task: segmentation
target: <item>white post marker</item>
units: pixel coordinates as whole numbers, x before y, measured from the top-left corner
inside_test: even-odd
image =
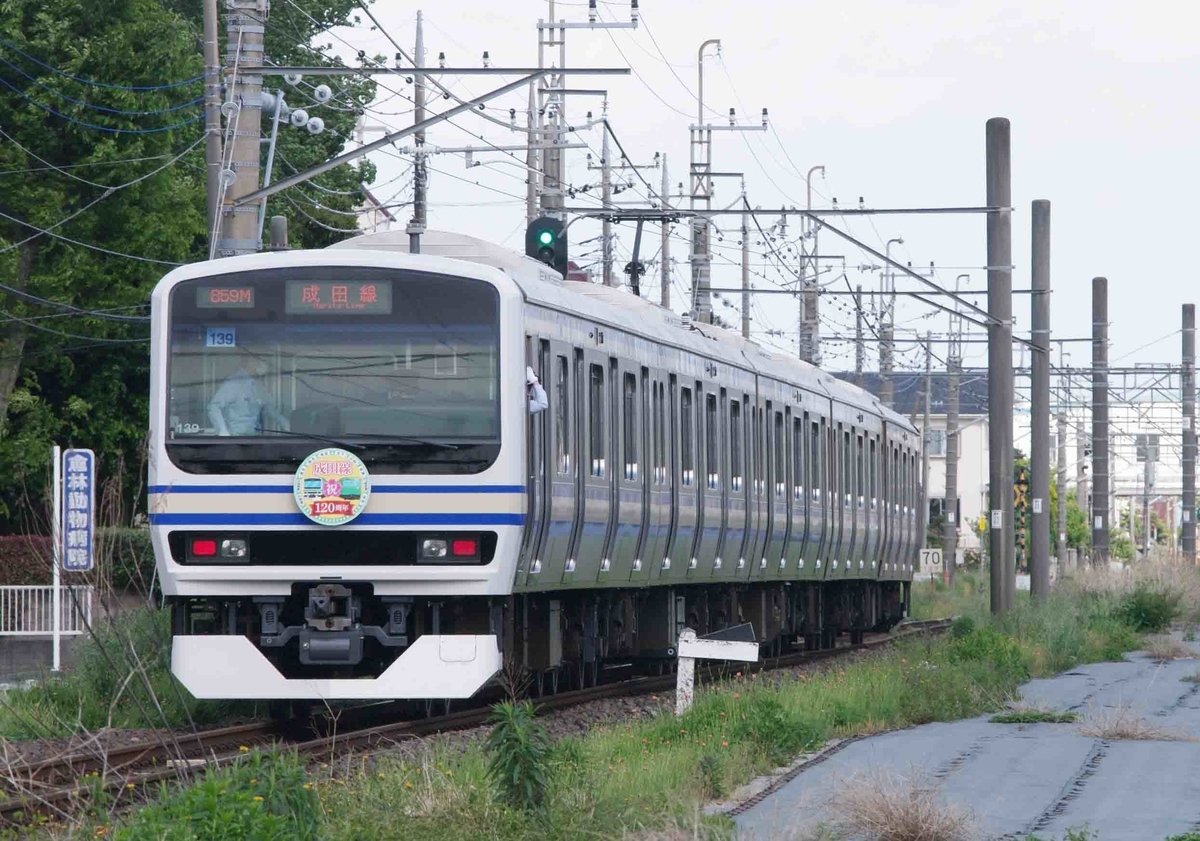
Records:
[[[677,693],[675,715],[680,716],[691,707],[694,697],[694,681],[695,659],[707,659],[748,662],[756,662],[759,658],[759,645],[751,624],[746,623],[697,638],[694,630],[686,628],[680,633],[678,645]]]
[[[61,462],[61,448],[56,443],[52,449],[52,550],[53,554],[52,577],[52,670],[56,672],[60,670],[60,630],[61,626],[60,603],[61,582],[60,575],[62,532],[61,521],[62,501]]]

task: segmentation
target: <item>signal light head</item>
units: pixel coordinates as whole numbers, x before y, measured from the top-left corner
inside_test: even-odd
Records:
[[[553,233],[547,230],[548,231],[542,231],[538,236],[539,243],[545,246],[552,244],[554,237]]]

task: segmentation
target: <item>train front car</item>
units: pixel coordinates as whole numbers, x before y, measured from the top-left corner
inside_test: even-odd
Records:
[[[496,269],[442,258],[361,251],[316,251],[245,256],[184,267],[171,272],[154,290],[149,511],[159,578],[173,612],[172,671],[197,698],[352,699],[459,698],[472,696],[501,667],[492,604],[511,592],[524,508],[520,434],[527,414],[518,289]]]

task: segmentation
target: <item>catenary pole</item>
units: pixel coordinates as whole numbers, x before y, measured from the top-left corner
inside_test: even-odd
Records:
[[[219,21],[218,0],[204,0],[203,11],[203,28],[205,76],[204,95],[206,142],[206,163],[207,231],[214,236],[220,208],[220,176],[222,168],[221,105],[221,89],[222,85],[219,43]]]
[[[1196,495],[1195,490],[1197,447],[1195,423],[1195,304],[1184,304],[1182,308],[1182,375],[1181,379],[1183,423],[1182,478],[1182,548],[1185,561],[1194,564],[1196,559],[1195,537],[1196,533]]]
[[[1060,377],[1060,384],[1058,393],[1057,426],[1057,463],[1056,478],[1058,507],[1057,514],[1057,554],[1060,577],[1067,564],[1067,442],[1067,424]]]
[[[1093,319],[1092,387],[1092,448],[1093,454],[1092,489],[1092,564],[1103,567],[1108,564],[1109,533],[1109,441],[1107,347],[1108,335],[1107,278],[1097,276],[1093,281],[1092,309]]]
[[[959,391],[961,360],[961,346],[956,343],[952,335],[947,357],[947,402],[945,480],[945,516],[943,542],[943,560],[950,582],[955,578],[958,530],[958,473],[959,451]]]
[[[1015,591],[1013,512],[1013,435],[1012,302],[1011,209],[987,214],[988,315],[993,319],[988,328],[989,487],[990,528],[989,535],[991,610],[995,615],[1010,609],[1010,592]],[[986,200],[989,207],[1011,208],[1011,146],[1010,123],[1007,118],[991,118],[986,123]]]
[[[230,149],[224,150],[235,178],[225,192],[216,252],[221,256],[255,253],[260,249],[259,214],[260,208],[254,204],[239,204],[239,200],[260,191],[260,170],[261,100],[264,27],[266,17],[265,6],[256,0],[226,0],[227,56],[227,69],[231,76],[232,95],[230,100],[236,107],[227,119],[232,123],[228,136]]]
[[[413,214],[407,229],[410,253],[420,253],[420,239],[427,226],[427,160],[425,148],[426,132],[422,129],[414,133],[413,178]],[[414,78],[414,125],[419,125],[426,120],[426,77],[422,74],[416,74]],[[423,28],[423,11],[417,10],[416,17],[415,47],[413,58],[414,66],[419,69],[425,67],[425,54]]]
[[[932,383],[932,332],[927,330],[925,344],[925,378],[922,432],[921,499],[922,503],[918,518],[920,529],[918,534],[919,546],[923,549],[927,544],[929,510],[928,487],[930,467],[929,434]]]
[[[662,221],[660,259],[661,285],[661,306],[670,309],[671,274],[670,254],[670,221],[664,216]],[[667,165],[667,156],[665,152],[662,156],[661,191],[660,199],[664,215],[669,209],[670,188]]]
[[[742,285],[741,308],[741,328],[743,339],[750,340],[750,260],[749,237],[749,207],[746,196],[744,179],[742,185],[742,202],[744,210],[741,222],[741,277]]]
[[[1031,411],[1032,442],[1030,464],[1032,491],[1030,578],[1031,598],[1044,601],[1049,591],[1050,528],[1049,483],[1050,454],[1049,450],[1050,304],[1050,201],[1036,199],[1032,204],[1032,226],[1031,259],[1032,275],[1031,316],[1031,338],[1034,346],[1031,356],[1032,380]]]
[[[856,309],[855,340],[855,383],[859,388],[863,388],[863,374],[865,358],[865,348],[863,326],[862,295],[862,287],[859,283],[856,287],[855,305]]]
[[[609,130],[607,119],[604,119],[602,127],[601,174],[602,206],[606,209],[612,209],[612,183],[611,179],[612,169],[610,157]],[[613,228],[611,218],[606,215],[602,222],[602,255],[603,285],[611,287],[616,285],[613,269]],[[602,112],[607,118],[607,99],[602,106]]]

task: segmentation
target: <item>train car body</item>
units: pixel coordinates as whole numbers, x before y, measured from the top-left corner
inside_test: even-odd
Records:
[[[173,612],[172,670],[197,697],[328,700],[465,698],[477,693],[506,663],[534,674],[534,691],[593,683],[606,663],[667,665],[682,627],[706,632],[749,621],[765,647],[830,646],[837,634],[890,626],[905,615],[917,542],[917,432],[872,396],[804,363],[782,357],[709,325],[695,325],[621,290],[564,280],[540,263],[470,238],[429,232],[420,255],[409,255],[406,234],[372,233],[327,250],[261,254],[181,267],[165,277],[153,293],[149,509],[158,573]],[[548,409],[530,414],[525,367],[536,370],[548,394]]]

